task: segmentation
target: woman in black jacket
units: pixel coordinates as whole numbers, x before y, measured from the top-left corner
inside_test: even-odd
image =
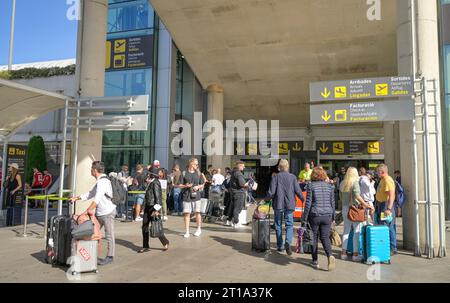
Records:
[[[335,269],[335,259],[332,255],[332,252],[330,236],[331,225],[335,218],[335,203],[334,186],[327,181],[327,173],[322,167],[315,167],[312,172],[311,177],[311,182],[306,187],[307,194],[305,208],[302,219],[302,223],[309,222],[314,234],[314,243],[312,253],[312,265],[315,269],[319,268],[318,261],[318,240],[320,234],[320,239],[328,259],[328,271]]]
[[[159,210],[161,209],[162,199],[162,191],[160,182],[158,179],[158,175],[152,172],[149,172],[150,182],[145,193],[144,208],[143,223],[142,227],[143,241],[143,248],[137,252],[142,253],[150,251],[149,244],[149,226],[152,220],[156,216],[160,216]],[[169,246],[169,240],[163,235],[159,239],[164,247],[164,251],[167,251]]]

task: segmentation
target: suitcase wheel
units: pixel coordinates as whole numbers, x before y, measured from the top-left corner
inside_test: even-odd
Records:
[[[72,276],[78,275],[81,273],[75,272],[77,271],[73,271],[71,272]]]

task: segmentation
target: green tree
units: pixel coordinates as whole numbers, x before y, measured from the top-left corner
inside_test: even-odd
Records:
[[[27,154],[26,161],[26,171],[25,178],[27,183],[32,184],[33,174],[33,168],[38,168],[41,172],[47,168],[47,163],[46,158],[44,141],[41,136],[33,136],[30,140],[28,144]]]

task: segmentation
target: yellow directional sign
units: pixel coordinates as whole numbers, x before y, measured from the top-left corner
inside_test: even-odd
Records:
[[[125,53],[126,51],[126,39],[122,39],[120,40],[115,40],[114,43],[114,53],[118,54],[119,53]]]
[[[347,121],[347,110],[336,110],[335,113],[335,121],[340,122]]]
[[[237,144],[236,150],[237,154],[242,154],[244,150],[241,144]]]
[[[334,88],[335,98],[339,99],[340,98],[346,98],[347,96],[347,87],[345,86],[338,86]]]
[[[106,58],[105,69],[110,69],[111,65],[111,50],[112,46],[111,45],[111,41],[107,41],[106,44]]]
[[[248,155],[257,155],[258,153],[258,144],[256,143],[249,143],[247,147],[248,151]]]
[[[321,96],[326,99],[331,95],[331,93],[326,86],[322,92],[321,91]]]
[[[282,142],[284,143],[279,143],[278,147],[278,152],[280,155],[284,154],[288,154],[289,149],[288,144],[287,142]]]
[[[301,151],[301,146],[299,146],[298,142],[296,142],[294,148],[293,146],[292,150],[297,152]]]
[[[385,96],[389,95],[389,86],[386,82],[385,84],[376,84],[375,88],[376,96]]]
[[[331,119],[331,114],[330,116],[328,112],[326,109],[321,117],[325,122],[326,122]]]
[[[333,145],[333,153],[336,154],[344,154],[345,149],[344,144],[344,142],[334,142]]]
[[[379,154],[380,152],[380,142],[369,142],[368,145],[368,153],[371,154]]]
[[[318,149],[322,152],[320,153],[326,153],[328,151],[328,147],[327,147],[326,143],[323,143],[321,147]]]

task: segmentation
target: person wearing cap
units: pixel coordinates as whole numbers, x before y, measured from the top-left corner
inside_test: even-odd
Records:
[[[142,253],[150,251],[149,244],[149,227],[150,223],[155,217],[160,216],[160,212],[162,203],[162,191],[161,184],[158,178],[158,174],[156,174],[150,171],[149,174],[150,181],[146,191],[144,203],[144,211],[142,228],[143,242],[143,248],[137,252]],[[163,234],[159,239],[164,247],[164,251],[167,251],[169,247],[169,240]]]
[[[13,207],[15,204],[17,193],[22,187],[22,182],[21,177],[19,173],[19,166],[17,163],[13,163],[9,165],[10,173],[10,174],[5,183],[5,187],[7,194],[6,199],[7,203],[6,201],[8,207]]]

